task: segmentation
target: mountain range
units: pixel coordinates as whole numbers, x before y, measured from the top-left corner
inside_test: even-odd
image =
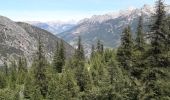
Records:
[[[91,45],[96,43],[98,41],[96,40],[101,40],[105,47],[110,48],[115,48],[119,46],[120,44],[120,40],[122,32],[123,29],[128,25],[130,25],[132,29],[133,35],[135,37],[136,28],[138,23],[138,19],[141,14],[143,14],[144,18],[144,30],[147,30],[148,28],[148,23],[152,14],[154,14],[154,7],[149,5],[145,5],[141,8],[135,8],[131,7],[127,9],[123,10],[121,10],[118,12],[110,13],[102,15],[95,15],[90,18],[86,18],[82,20],[80,20],[77,24],[70,28],[56,35],[67,41],[70,44],[75,47],[77,42],[77,37],[80,36],[82,37],[83,43],[85,50],[86,54],[88,54],[89,56]],[[167,6],[166,9],[169,14],[170,14],[170,6]]]
[[[25,23],[28,23],[35,26],[40,28],[43,29],[44,29],[54,34],[58,34],[66,31],[74,27],[75,25],[76,27],[76,22],[75,21],[63,22],[59,21],[51,22],[46,22],[32,21],[28,21]]]
[[[19,56],[25,56],[27,59],[29,63],[31,63],[36,52],[37,52],[38,40],[39,35],[41,38],[41,40],[44,46],[44,52],[47,58],[51,61],[53,56],[53,51],[54,53],[55,49],[56,42],[61,40],[61,39],[51,33],[47,31],[31,25],[26,23],[20,22],[15,22],[6,17],[0,16],[0,49],[0,64],[3,64],[4,60],[8,62],[12,60],[16,60]],[[69,43],[64,42],[65,47],[66,49],[66,53],[67,57],[71,56],[74,51],[73,47],[68,44]]]

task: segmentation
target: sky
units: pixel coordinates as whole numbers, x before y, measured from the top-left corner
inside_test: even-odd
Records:
[[[114,12],[121,10],[126,9],[130,7],[140,8],[141,7],[145,4],[154,5],[154,4],[156,0],[0,0],[1,1],[0,6],[0,15],[5,16],[15,21],[44,21],[42,22],[49,21],[69,21],[73,20],[77,21],[84,18],[88,18],[92,16],[93,15],[99,15],[107,13]],[[170,0],[165,0],[166,4],[170,4]]]

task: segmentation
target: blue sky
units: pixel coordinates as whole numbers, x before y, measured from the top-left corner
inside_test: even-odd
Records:
[[[145,4],[153,5],[155,1],[156,0],[1,0],[0,7],[0,15],[6,16],[16,21],[55,21],[59,20],[63,21],[74,20],[79,20],[86,17],[91,17],[89,16],[107,13],[121,10],[125,9],[129,7],[134,7],[139,8],[143,6]],[[170,4],[170,0],[165,0],[167,4]]]

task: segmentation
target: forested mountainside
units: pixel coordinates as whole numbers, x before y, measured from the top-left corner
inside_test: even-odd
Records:
[[[163,0],[157,0],[156,5],[156,12],[152,15],[149,28],[146,35],[143,29],[143,16],[139,16],[136,32],[137,34],[135,38],[132,35],[132,29],[130,25],[127,25],[122,31],[120,46],[116,49],[104,49],[105,47],[99,39],[96,44],[91,46],[91,55],[89,59],[85,58],[84,52],[84,48],[82,43],[82,39],[80,36],[78,37],[77,46],[73,55],[70,59],[66,59],[66,49],[63,42],[57,42],[56,44],[55,51],[52,62],[49,62],[43,51],[47,49],[44,45],[43,40],[38,39],[38,48],[36,53],[31,67],[29,68],[27,67],[27,63],[23,57],[20,57],[17,61],[12,61],[10,65],[5,64],[5,66],[2,66],[0,70],[0,99],[5,100],[73,100],[170,100],[170,18],[167,14]]]

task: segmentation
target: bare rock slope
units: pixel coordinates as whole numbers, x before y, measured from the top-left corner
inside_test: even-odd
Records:
[[[44,50],[45,54],[49,61],[53,60],[52,59],[53,53],[55,49],[56,42],[59,41],[60,41],[60,39],[51,33],[42,29],[38,28],[26,23],[20,22],[15,22],[5,17],[1,16],[0,17],[0,64],[1,64],[6,60],[11,60],[15,59],[20,56],[24,56],[23,55],[27,58],[28,62],[31,62],[36,52],[38,44],[38,36],[40,36],[42,41],[44,45]],[[65,42],[64,43],[66,50],[66,56],[69,57],[71,56],[74,50],[72,46],[71,46]]]

